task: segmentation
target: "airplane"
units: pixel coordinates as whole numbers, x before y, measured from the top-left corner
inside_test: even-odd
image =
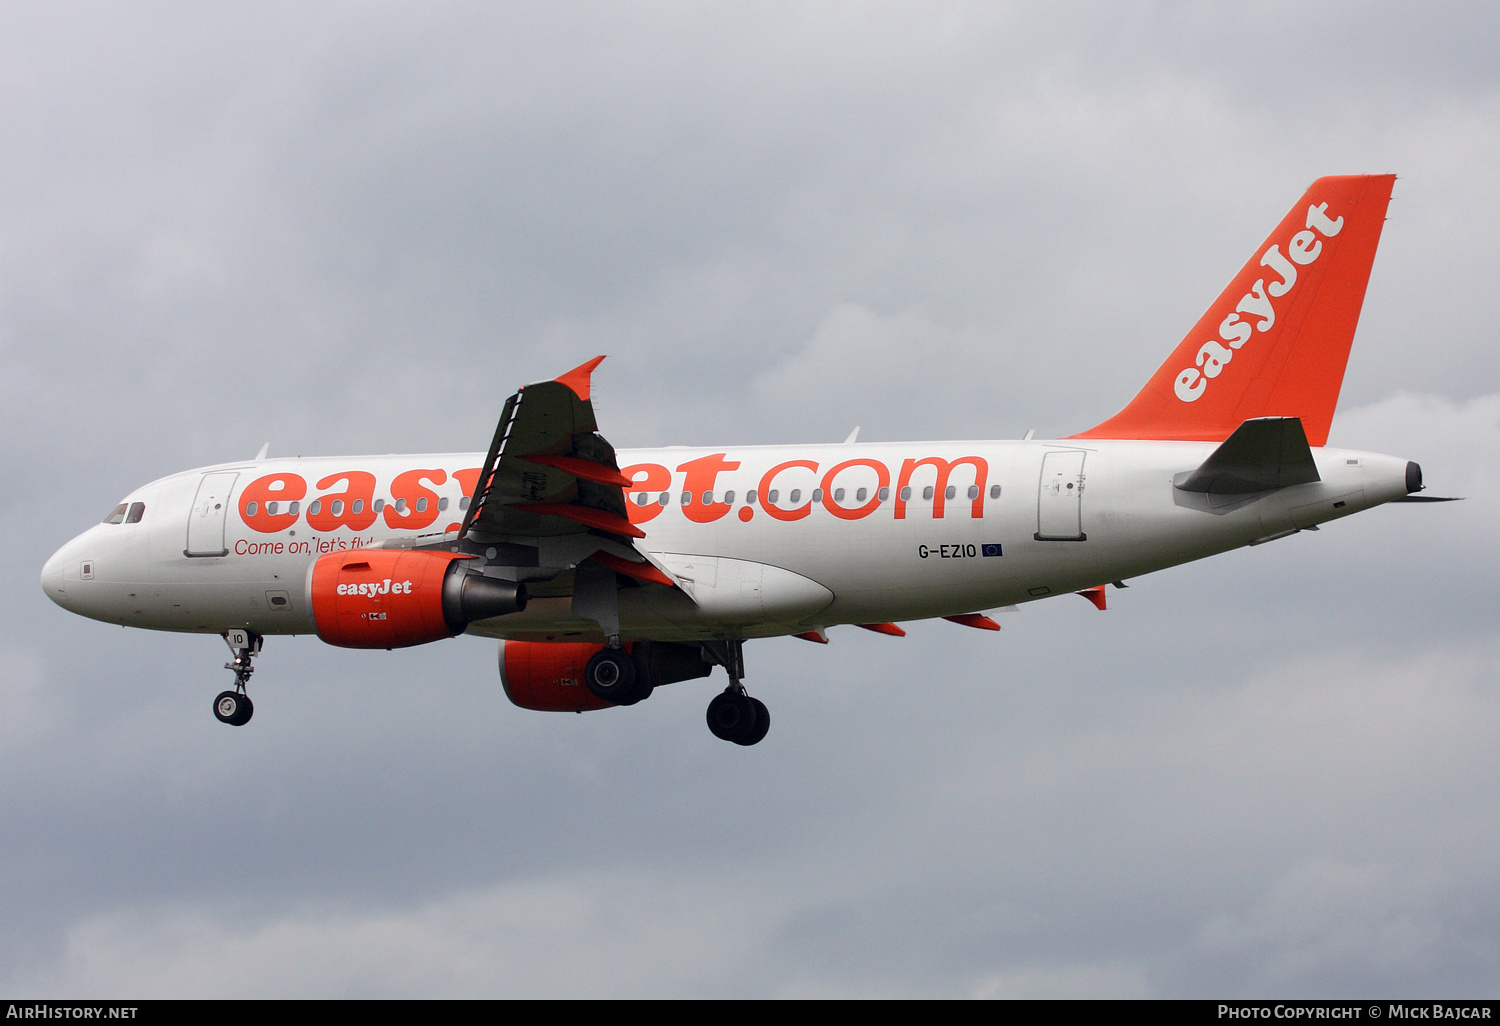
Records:
[[[1426,501],[1419,464],[1397,457],[1325,446],[1395,175],[1322,177],[1308,189],[1130,403],[1101,424],[1065,438],[859,444],[856,429],[843,444],[670,448],[618,452],[599,432],[590,395],[599,356],[553,380],[526,385],[507,400],[485,453],[257,459],[194,469],[143,485],[48,559],[40,577],[45,594],[64,609],[105,622],[158,630],[221,634],[230,648],[234,684],[213,701],[218,720],[242,727],[254,713],[246,688],[265,637],[313,633],[332,646],[396,649],[468,634],[499,639],[499,674],[508,699],[523,709],[580,712],[641,703],[658,687],[726,671],[729,685],[708,704],[707,723],[715,737],[749,747],[767,736],[770,712],[744,688],[744,641],[786,635],[826,644],[831,627],[853,625],[899,637],[902,622],[938,617],[971,628],[999,630],[988,612],[1079,592],[1104,609],[1106,585],[1248,545],[1260,545],[1387,502]]]

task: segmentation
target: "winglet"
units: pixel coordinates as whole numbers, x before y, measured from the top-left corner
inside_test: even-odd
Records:
[[[583,401],[590,401],[590,380],[592,371],[606,358],[603,354],[584,363],[555,379],[559,383],[567,386]]]

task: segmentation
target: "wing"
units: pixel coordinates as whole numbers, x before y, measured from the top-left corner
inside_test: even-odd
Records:
[[[636,552],[631,541],[646,535],[627,518],[624,489],[632,482],[620,473],[613,446],[599,433],[590,397],[590,374],[605,357],[599,356],[554,380],[526,385],[507,400],[472,495],[458,538],[478,544],[575,535],[593,535],[635,554],[636,561],[601,551],[592,558],[618,572],[649,582],[671,585],[672,581]]]

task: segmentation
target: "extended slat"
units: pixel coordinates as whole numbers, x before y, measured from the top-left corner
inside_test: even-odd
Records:
[[[625,519],[606,512],[587,507],[558,503],[540,503],[536,504],[515,504],[508,507],[517,511],[541,515],[557,516],[614,534],[634,538],[644,538],[647,534]]]
[[[557,455],[541,454],[532,454],[520,458],[527,462],[559,470],[579,478],[607,485],[615,485],[628,488],[634,483],[614,468],[588,460]]]
[[[650,583],[660,584],[669,587],[676,587],[675,582],[649,562],[633,562],[600,550],[596,552],[589,558],[612,570],[630,577]]]

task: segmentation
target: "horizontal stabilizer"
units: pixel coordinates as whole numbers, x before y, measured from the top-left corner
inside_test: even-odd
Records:
[[[1319,481],[1319,476],[1301,420],[1295,417],[1268,417],[1246,420],[1194,471],[1176,481],[1176,487],[1184,491],[1230,495],[1251,494]]]

